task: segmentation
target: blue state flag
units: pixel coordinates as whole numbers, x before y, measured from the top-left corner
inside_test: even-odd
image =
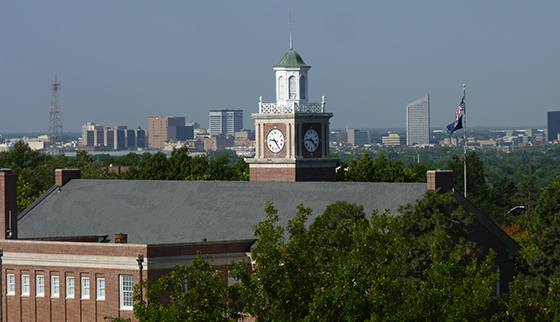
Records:
[[[451,136],[455,131],[456,131],[463,128],[462,119],[463,119],[463,115],[461,115],[458,119],[458,120],[452,123],[447,126],[447,129]]]

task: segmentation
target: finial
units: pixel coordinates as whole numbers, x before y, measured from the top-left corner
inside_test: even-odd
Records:
[[[291,10],[289,14],[290,18],[290,50],[293,50],[293,46],[292,29],[292,25],[291,12]]]

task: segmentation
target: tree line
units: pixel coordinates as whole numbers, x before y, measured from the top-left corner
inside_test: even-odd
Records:
[[[467,156],[467,190],[469,199],[511,235],[522,247],[516,258],[516,276],[510,292],[499,301],[492,301],[482,318],[499,316],[493,313],[498,302],[501,312],[508,312],[510,320],[547,320],[551,316],[559,318],[553,305],[559,304],[560,224],[560,179],[556,177],[551,179],[541,173],[532,162],[538,165],[542,162],[554,163],[549,169],[555,168],[555,160],[558,149],[548,149],[540,157],[534,154],[527,163],[514,170],[515,162],[504,170],[504,176],[490,184],[487,165],[477,153],[471,151]],[[80,168],[82,178],[92,179],[193,180],[248,180],[248,165],[240,158],[236,158],[230,153],[212,153],[207,156],[189,156],[186,148],[174,150],[169,157],[160,152],[138,155],[133,153],[117,158],[107,157],[97,161],[85,152],[78,152],[75,157],[45,155],[30,149],[24,142],[18,142],[11,151],[0,154],[0,167],[13,169],[18,175],[18,210],[22,211],[54,183],[54,170],[58,168]],[[386,254],[386,264],[408,262],[406,272],[382,277],[385,285],[423,285],[428,277],[426,269],[433,264],[434,258],[456,258],[459,272],[473,264],[475,259],[458,255],[466,245],[461,238],[461,231],[446,231],[441,217],[448,209],[433,209],[423,203],[425,207],[415,206],[416,212],[403,210],[403,216],[393,217],[375,213],[366,221],[359,209],[344,205],[336,205],[335,217],[343,216],[345,224],[339,227],[337,219],[329,223],[329,214],[323,214],[323,224],[313,222],[310,227],[320,227],[334,245],[340,245],[343,231],[353,232],[347,241],[358,251],[365,252],[355,241],[387,243],[388,236],[409,246],[390,246],[401,250],[409,257],[405,259],[398,257],[402,253]],[[433,165],[421,163],[405,165],[399,160],[393,160],[381,152],[374,158],[365,152],[361,158],[339,163],[337,181],[425,182],[425,172]],[[283,241],[283,228],[275,226],[275,211],[268,207],[269,219],[261,229],[254,230],[260,241],[266,229],[272,229],[277,239],[271,243],[277,247],[276,254],[284,255],[295,253],[296,245],[304,246],[307,241],[316,247],[324,247],[325,240],[319,241],[317,231],[295,222],[288,227],[289,237]],[[383,227],[382,232],[400,231],[411,233],[412,222],[427,222],[417,218],[406,223],[415,212],[417,216],[428,216],[429,225],[408,236],[415,236],[415,245],[409,245],[403,236],[379,234],[372,237],[365,227]],[[463,192],[463,159],[453,154],[442,167],[454,171],[455,190]],[[117,175],[104,168],[110,164],[130,166],[129,171]],[[329,284],[344,298],[355,296],[344,292],[351,284]],[[248,296],[243,286],[235,286],[231,294],[227,287],[227,297]],[[481,265],[489,258],[476,258],[476,271],[487,277],[492,275],[490,271],[483,271]],[[242,285],[250,285],[253,275],[245,276],[240,268],[238,275]],[[312,307],[330,299],[331,294],[307,303]],[[338,255],[327,246],[323,254],[330,260]],[[327,268],[343,274],[344,270],[335,265],[346,265],[341,262]],[[401,304],[397,310],[406,307],[403,295],[395,291]],[[512,178],[508,173],[515,174],[519,171],[529,171],[520,178]],[[240,311],[257,314],[258,305]],[[306,221],[310,216],[297,214],[295,221]],[[440,245],[438,249],[447,249],[445,253],[434,253],[433,245]],[[443,203],[428,196],[424,199],[436,205]],[[317,262],[304,262],[300,263],[316,268]],[[354,264],[365,268],[375,262]],[[313,276],[313,283],[320,281],[323,276]],[[288,248],[292,239],[301,235],[303,239],[294,239],[294,244]],[[310,209],[300,208],[302,214],[310,213]],[[346,248],[346,253],[351,255],[354,248]],[[258,289],[261,293],[268,289],[262,285]],[[511,157],[526,160],[527,155]],[[454,217],[462,212],[453,208]],[[246,298],[239,303],[250,303],[250,299]],[[386,269],[378,263],[376,269]],[[429,233],[421,231],[429,226]],[[438,271],[432,267],[428,272]],[[413,269],[408,265],[418,265]],[[444,288],[451,289],[447,283]],[[299,230],[290,230],[297,226]],[[314,259],[322,262],[326,259]],[[298,266],[300,270],[307,266]],[[437,244],[452,241],[447,244]]]
[[[0,154],[0,168],[11,168],[18,176],[18,212],[22,211],[40,196],[55,183],[54,176],[55,169],[70,168],[76,168],[81,170],[81,179],[116,179],[139,180],[249,180],[248,165],[241,159],[229,153],[217,152],[211,153],[207,156],[189,156],[186,146],[172,151],[168,158],[163,152],[138,154],[132,153],[116,158],[107,156],[98,161],[84,151],[78,151],[75,157],[68,157],[64,155],[47,155],[31,149],[22,141],[18,141],[12,150]],[[107,167],[112,164],[123,166],[128,166],[130,170],[117,174],[113,173]]]
[[[516,277],[509,293],[497,295],[498,273],[493,265],[494,253],[477,251],[475,245],[467,240],[467,226],[474,218],[457,204],[451,193],[439,194],[428,192],[423,199],[401,208],[398,215],[375,211],[368,217],[361,206],[340,201],[329,205],[323,213],[315,217],[310,209],[301,204],[286,228],[278,225],[278,212],[271,203],[266,206],[267,219],[253,227],[256,241],[251,253],[251,262],[231,263],[227,272],[215,270],[211,258],[200,255],[187,267],[179,265],[172,272],[156,281],[144,281],[135,287],[135,299],[134,312],[139,321],[236,321],[244,317],[251,317],[259,321],[554,321],[560,319],[560,280],[555,271],[555,263],[546,264],[535,270],[544,274],[545,289],[534,292],[525,286],[526,277]],[[223,283],[227,279],[235,281],[229,285]]]

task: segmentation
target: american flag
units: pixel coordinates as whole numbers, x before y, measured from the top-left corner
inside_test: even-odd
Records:
[[[464,97],[463,97],[460,104],[457,109],[455,116],[456,121],[459,121],[459,118],[462,112],[463,112],[464,106]]]

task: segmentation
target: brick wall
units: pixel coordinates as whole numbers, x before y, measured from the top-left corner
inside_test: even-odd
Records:
[[[135,284],[139,282],[140,274],[136,259],[139,254],[144,254],[143,278],[154,280],[170,272],[175,264],[189,265],[199,252],[212,255],[215,268],[224,272],[223,279],[227,282],[228,265],[231,261],[248,260],[247,254],[254,240],[161,245],[117,244],[10,240],[0,241],[0,248],[5,252],[2,261],[2,313],[5,321],[104,321],[104,317],[108,316],[134,319],[133,311],[120,309],[120,275],[132,275]],[[105,279],[105,299],[97,299],[97,278]],[[7,294],[7,274],[13,274],[15,278],[15,294]],[[83,298],[81,283],[83,277],[89,278],[90,292],[89,298]],[[74,277],[74,298],[68,298],[66,288],[67,277]],[[52,276],[59,276],[59,297],[52,296]],[[22,275],[29,275],[29,295],[22,295]],[[44,295],[37,294],[37,278],[41,274],[44,278]]]
[[[59,186],[62,186],[72,179],[80,179],[80,169],[56,169],[55,172],[55,184]]]
[[[250,167],[250,181],[273,181],[292,182],[296,181],[296,168],[264,168]]]
[[[5,239],[8,237],[13,238],[17,238],[17,175],[8,169],[0,169],[0,240]],[[11,232],[11,236],[8,236],[8,232]]]
[[[438,188],[440,193],[446,192],[452,190],[453,186],[453,171],[449,170],[431,170],[427,172],[427,189],[433,191],[438,191]]]
[[[26,241],[11,241],[0,241],[0,247],[4,252],[2,268],[2,313],[5,321],[103,321],[105,316],[128,318],[134,319],[132,310],[120,310],[119,276],[124,274],[133,276],[134,283],[139,283],[139,269],[135,259],[140,254],[147,254],[146,245],[82,243]],[[75,293],[74,298],[67,298],[66,287],[66,277],[74,277]],[[60,289],[58,298],[51,296],[51,276],[58,276]],[[82,277],[88,277],[90,284],[90,298],[82,298],[82,292],[81,285]],[[105,278],[105,299],[97,299],[97,278]],[[7,295],[7,274],[14,274],[15,280],[15,291],[13,295]],[[44,296],[37,296],[37,275],[44,275]],[[22,295],[22,275],[29,275],[29,296]]]

